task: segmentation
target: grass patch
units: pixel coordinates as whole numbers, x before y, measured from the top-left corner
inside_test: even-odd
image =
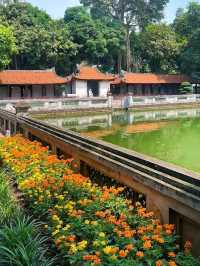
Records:
[[[21,213],[20,207],[17,203],[15,198],[11,190],[9,180],[5,170],[0,170],[0,225],[4,224],[10,221],[19,215],[20,211]]]
[[[53,265],[54,260],[46,258],[47,249],[46,244],[47,239],[41,236],[38,232],[39,223],[31,219],[24,216],[18,216],[15,221],[10,222],[9,224],[0,229],[0,265],[2,266],[6,265],[15,266],[48,266]]]
[[[25,214],[23,209],[20,205],[16,197],[12,188],[10,175],[7,169],[1,169],[0,172],[0,266],[47,266],[54,265],[54,259],[49,259],[48,257],[47,238],[42,236],[39,232],[40,232],[41,224],[29,217]]]

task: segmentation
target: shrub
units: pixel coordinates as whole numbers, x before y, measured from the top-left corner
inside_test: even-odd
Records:
[[[2,266],[6,265],[15,266],[48,266],[53,265],[53,259],[46,259],[45,256],[47,252],[47,249],[45,245],[46,238],[42,237],[38,232],[38,226],[41,226],[35,221],[31,220],[31,218],[26,218],[20,215],[16,220],[16,221],[9,224],[0,229],[0,265]]]
[[[20,212],[20,208],[15,199],[11,191],[9,181],[5,171],[4,170],[0,170],[0,226],[5,223],[10,221],[19,215]]]
[[[185,82],[181,83],[181,84],[178,91],[179,91],[180,94],[189,94],[193,92],[193,88],[190,82]]]

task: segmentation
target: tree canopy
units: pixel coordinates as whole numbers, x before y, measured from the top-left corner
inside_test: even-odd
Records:
[[[178,67],[177,64],[178,55],[179,55],[182,43],[178,39],[175,33],[171,27],[165,24],[151,24],[146,27],[146,29],[139,35],[140,41],[141,57],[143,57],[150,68],[152,72],[160,73],[158,72],[165,73],[172,73],[176,71]]]
[[[130,70],[131,62],[131,57],[130,36],[131,32],[135,30],[137,26],[143,30],[148,23],[158,21],[163,17],[163,10],[165,6],[169,0],[152,0],[148,1],[142,0],[126,0],[128,1],[120,0],[81,0],[81,2],[84,6],[89,7],[94,18],[98,18],[100,19],[105,16],[106,16],[113,20],[119,21],[126,31],[124,35],[126,46],[126,52],[125,56],[126,64],[125,63],[126,70]],[[118,55],[121,56],[121,53]]]
[[[198,45],[200,38],[200,4],[194,2],[190,3],[186,9],[179,9],[172,26],[159,21],[163,18],[163,9],[169,0],[108,0],[81,0],[82,6],[78,6],[66,9],[64,17],[59,20],[54,20],[44,11],[26,2],[16,1],[0,1],[1,41],[1,63],[1,68],[22,69],[43,69],[55,67],[57,72],[65,75],[73,70],[77,63],[85,62],[97,65],[103,70],[118,73],[123,70],[142,72],[172,73],[179,72],[192,74],[200,73],[200,46]]]
[[[15,44],[15,38],[13,34],[12,28],[4,25],[2,24],[0,24],[0,70],[8,66],[11,61],[12,55],[16,53],[17,52],[17,48]]]

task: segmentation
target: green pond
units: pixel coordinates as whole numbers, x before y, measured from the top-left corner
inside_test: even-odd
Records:
[[[103,114],[75,117],[69,117],[49,119],[44,119],[48,122],[57,126],[70,129],[79,132],[84,135],[100,139],[150,156],[156,158],[175,164],[200,173],[200,109],[186,109],[184,110],[156,111],[140,112],[115,112],[112,114]]]

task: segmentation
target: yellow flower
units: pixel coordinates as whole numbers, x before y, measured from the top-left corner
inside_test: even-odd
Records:
[[[96,226],[97,224],[98,226],[98,222],[96,221],[92,221],[91,224]]]
[[[110,246],[106,246],[103,250],[106,255],[107,253],[107,255],[111,253],[112,249],[112,247]]]
[[[59,195],[58,194],[57,199],[62,200],[64,200],[64,196],[63,195]]]
[[[79,250],[83,250],[87,247],[87,243],[89,243],[85,240],[82,241],[78,243],[78,248]]]
[[[61,227],[60,223],[59,225],[56,226],[57,229],[60,229]]]
[[[94,246],[99,246],[99,243],[96,239],[93,243]]]
[[[113,255],[109,258],[112,260],[117,260],[117,256],[115,255]]]
[[[57,220],[58,222],[59,218],[57,215],[53,215],[52,218],[52,220],[56,221]]]
[[[59,233],[59,230],[54,230],[56,231],[52,232],[52,236],[54,236]]]
[[[46,224],[45,223],[44,228],[48,228],[48,225]]]
[[[70,246],[69,253],[73,253],[72,254],[77,252],[78,250],[75,244],[71,244]]]
[[[99,233],[99,237],[104,238],[105,237],[105,233],[101,232]]]
[[[87,225],[91,223],[90,222],[89,220],[85,220],[85,222],[83,222]]]
[[[66,225],[63,229],[65,231],[67,231],[70,227],[70,225]]]

